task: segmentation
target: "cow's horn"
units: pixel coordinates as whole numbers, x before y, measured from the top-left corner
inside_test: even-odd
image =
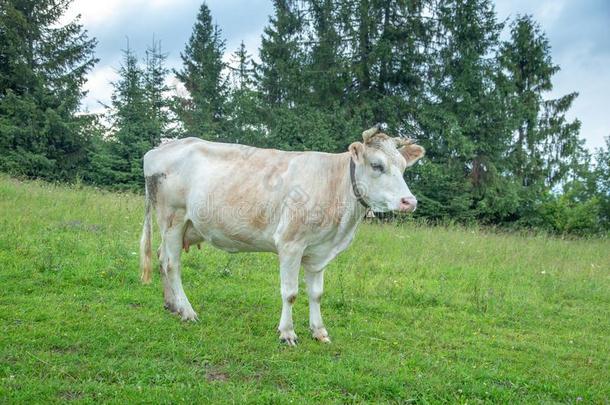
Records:
[[[372,137],[380,131],[379,124],[376,125],[367,130],[362,133],[362,136],[365,143],[369,141]]]

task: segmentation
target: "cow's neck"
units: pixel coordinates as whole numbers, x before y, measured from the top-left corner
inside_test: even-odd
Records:
[[[345,153],[341,155],[344,162],[343,166],[342,183],[342,190],[344,197],[345,205],[342,217],[340,223],[345,226],[345,231],[354,231],[363,219],[366,213],[367,209],[359,200],[354,193],[350,171],[351,155],[350,153]]]

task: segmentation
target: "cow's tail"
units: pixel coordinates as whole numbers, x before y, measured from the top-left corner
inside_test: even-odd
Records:
[[[152,267],[152,253],[151,242],[152,234],[152,212],[153,206],[147,184],[145,194],[145,213],[140,245],[140,259],[141,281],[145,284],[149,284],[151,281]]]

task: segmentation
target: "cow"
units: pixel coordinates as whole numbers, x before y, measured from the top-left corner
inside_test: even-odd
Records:
[[[323,290],[324,271],[327,264],[350,245],[358,226],[368,209],[381,212],[394,211],[413,212],[418,204],[403,178],[404,170],[424,156],[424,148],[405,138],[388,136],[376,126],[362,133],[363,142],[353,142],[345,153],[293,152],[206,141],[198,138],[187,138],[168,142],[146,153],[143,160],[145,183],[145,216],[140,244],[141,276],[142,283],[150,283],[152,263],[151,256],[152,210],[156,209],[157,220],[162,239],[158,251],[165,307],[186,321],[194,321],[198,319],[184,291],[181,279],[181,252],[203,242],[229,252],[275,252],[279,257],[282,307],[278,330],[281,341],[293,347],[297,342],[292,317],[292,307],[297,297],[299,270],[303,266],[309,301],[309,325],[314,339],[323,342],[331,342],[323,322],[320,307]]]

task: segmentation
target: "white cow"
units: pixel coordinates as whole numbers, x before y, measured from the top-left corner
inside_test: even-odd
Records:
[[[148,152],[144,157],[144,173],[146,181],[146,210],[140,247],[142,282],[151,282],[151,210],[155,206],[162,239],[158,252],[161,277],[163,282],[165,307],[185,320],[196,320],[197,316],[185,294],[181,280],[180,252],[204,241],[228,252],[255,251],[275,252],[279,255],[282,305],[279,327],[280,340],[294,346],[297,340],[292,319],[292,306],[297,296],[299,270],[303,265],[309,298],[310,326],[314,338],[323,342],[330,342],[320,311],[325,266],[349,245],[368,207],[376,211],[415,211],[417,202],[404,180],[402,172],[425,154],[422,147],[402,138],[391,138],[375,127],[363,132],[363,141],[350,144],[348,152],[337,154],[314,152],[290,152],[211,142],[193,138],[172,141]]]

